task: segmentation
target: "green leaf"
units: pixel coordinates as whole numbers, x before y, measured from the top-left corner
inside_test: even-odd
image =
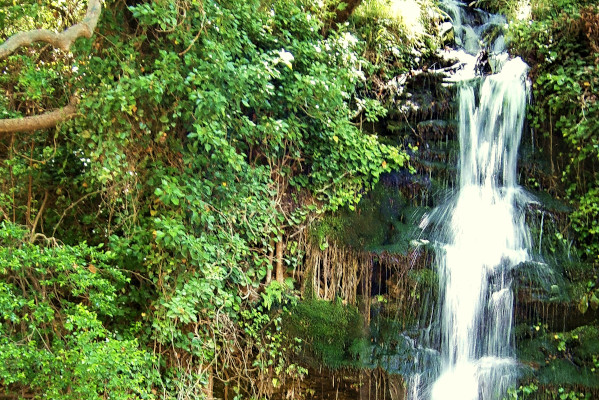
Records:
[[[591,297],[590,301],[590,305],[593,310],[597,310],[599,307],[599,297],[598,297],[596,292],[594,292]]]
[[[589,304],[587,295],[585,294],[580,300],[578,304],[578,310],[583,314],[585,314],[588,309]]]

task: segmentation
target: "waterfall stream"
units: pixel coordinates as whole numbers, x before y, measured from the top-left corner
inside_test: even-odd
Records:
[[[462,48],[455,51],[465,66],[451,78],[458,85],[459,107],[459,186],[445,204],[432,211],[422,222],[421,227],[429,231],[434,242],[437,273],[439,277],[439,297],[433,325],[437,331],[425,346],[438,349],[436,362],[421,362],[420,371],[413,376],[410,392],[411,400],[500,400],[509,386],[515,383],[517,368],[513,346],[512,323],[513,298],[511,272],[520,263],[529,260],[530,234],[524,220],[524,208],[531,200],[517,184],[517,153],[523,128],[527,98],[526,76],[528,67],[520,58],[509,59],[505,52],[503,36],[495,36],[487,46],[489,57],[496,61],[491,75],[476,76],[475,62],[484,36],[497,25],[506,23],[501,18],[476,10],[476,16],[466,13],[467,5],[449,0],[444,2],[447,13],[452,17],[456,43]]]

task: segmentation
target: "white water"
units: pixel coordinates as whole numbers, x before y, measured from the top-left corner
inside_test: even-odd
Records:
[[[524,220],[523,206],[530,201],[516,183],[517,153],[523,126],[526,104],[526,65],[519,57],[505,62],[501,72],[482,78],[459,81],[459,188],[447,204],[436,209],[423,221],[422,226],[434,226],[436,239],[436,259],[439,278],[439,320],[440,362],[437,373],[427,382],[422,382],[424,374],[416,374],[411,391],[411,399],[452,400],[490,400],[501,399],[508,387],[515,383],[516,369],[511,331],[513,300],[511,270],[522,262],[529,260],[530,236]],[[462,29],[470,36],[475,28]],[[463,69],[474,71],[474,66],[469,65]]]
[[[432,400],[454,399],[467,400],[490,399],[502,392],[512,383],[512,372],[514,365],[511,335],[513,298],[511,288],[510,270],[521,262],[528,260],[529,235],[520,206],[527,200],[517,186],[516,177],[517,150],[521,134],[526,103],[526,91],[525,82],[526,66],[519,58],[507,62],[501,73],[487,77],[482,84],[477,104],[473,82],[463,83],[460,88],[460,138],[459,191],[449,207],[444,210],[447,219],[443,229],[444,244],[440,245],[437,255],[441,304],[441,375],[432,387]]]

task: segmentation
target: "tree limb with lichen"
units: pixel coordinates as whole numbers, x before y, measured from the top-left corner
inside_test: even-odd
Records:
[[[0,45],[0,59],[4,59],[20,48],[39,42],[45,42],[64,51],[68,51],[74,42],[80,37],[91,38],[101,14],[101,0],[89,0],[86,15],[82,21],[59,33],[45,29],[17,32]],[[73,96],[68,105],[58,109],[44,113],[40,115],[0,120],[0,133],[25,132],[50,128],[75,116],[77,109],[77,99]]]
[[[18,32],[5,41],[0,47],[0,59],[5,58],[21,47],[28,46],[36,42],[46,42],[64,51],[68,51],[75,40],[81,37],[90,38],[95,29],[101,13],[101,4],[100,0],[89,0],[86,15],[82,21],[76,24],[60,33],[53,32],[47,29],[39,29],[35,30]]]
[[[78,101],[76,97],[72,97],[71,100],[67,106],[51,111],[39,115],[6,119],[0,119],[0,134],[20,132],[30,132],[36,130],[46,129],[56,126],[58,123],[63,122],[75,116],[77,112],[77,105]]]

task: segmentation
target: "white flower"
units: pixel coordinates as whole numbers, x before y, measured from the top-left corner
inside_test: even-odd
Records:
[[[366,79],[365,75],[364,75],[363,71],[355,69],[353,69],[354,76],[361,80],[361,81],[365,81]]]
[[[356,37],[351,34],[347,32],[346,31],[341,39],[341,44],[344,49],[346,49],[350,46],[356,45],[358,41]]]
[[[279,52],[279,57],[276,63],[281,62],[291,69],[292,69],[292,64],[290,63],[294,60],[294,56],[291,53],[286,51],[282,48]]]

